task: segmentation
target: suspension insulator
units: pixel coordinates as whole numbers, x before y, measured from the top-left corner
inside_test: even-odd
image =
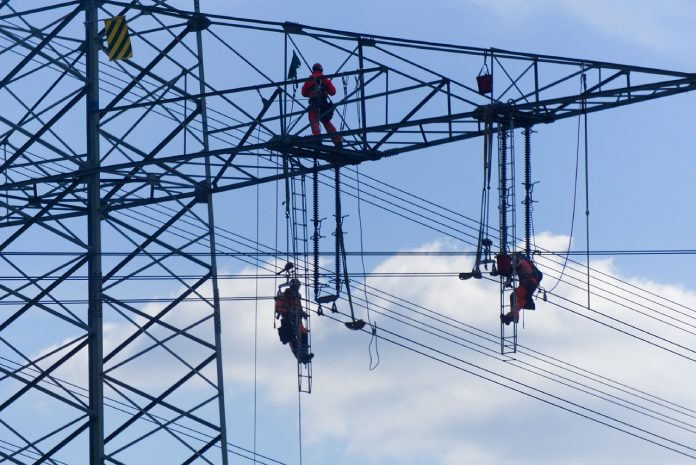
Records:
[[[335,268],[336,290],[336,295],[340,295],[341,283],[341,265],[340,242],[342,233],[342,217],[340,195],[340,167],[335,167],[335,217],[336,221],[335,240]]]
[[[525,175],[524,185],[525,189],[525,199],[524,203],[525,207],[525,223],[524,227],[525,231],[525,252],[528,259],[531,255],[531,224],[532,220],[531,215],[531,206],[532,202],[531,195],[532,184],[531,177],[531,128],[527,128],[525,131]]]
[[[313,225],[314,229],[313,242],[314,282],[314,287],[315,299],[318,297],[320,289],[319,276],[319,242],[320,238],[319,223],[319,203],[318,162],[315,158],[314,162],[313,177]]]
[[[503,126],[499,126],[499,171],[500,175],[499,184],[499,195],[500,201],[499,205],[500,231],[500,250],[503,254],[507,253],[507,181],[507,129]]]

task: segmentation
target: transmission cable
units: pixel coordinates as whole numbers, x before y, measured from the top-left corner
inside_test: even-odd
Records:
[[[587,90],[586,75],[583,71],[581,75],[581,79],[583,90],[581,102],[583,118],[584,120],[584,144],[585,166],[585,204],[586,208],[585,212],[586,220],[586,248],[587,252],[586,259],[587,266],[586,270],[587,282],[587,308],[591,308],[590,301],[591,294],[590,285],[590,259],[589,255],[590,245],[590,225],[589,220],[590,216],[589,205],[589,160],[588,137],[588,126],[587,103],[585,96]]]
[[[380,334],[378,337],[387,342],[418,354],[430,359],[519,393],[574,414],[624,433],[687,457],[696,459],[696,455],[676,448],[679,447],[696,453],[696,449],[608,415],[559,397],[542,390],[505,376],[496,373],[472,363],[401,335],[388,331],[383,328],[381,333],[386,333],[406,342],[399,342]],[[340,322],[337,318],[327,314],[328,319]],[[463,363],[471,368],[466,368],[455,364],[455,362]],[[443,358],[424,352],[425,349],[445,358]],[[517,386],[521,386],[533,392],[528,392]],[[474,369],[479,370],[486,374],[476,373]],[[568,407],[556,402],[568,403]],[[502,379],[497,381],[492,376]],[[453,361],[445,360],[446,357]],[[406,345],[410,344],[418,348]]]
[[[432,228],[435,229],[437,228]]]
[[[257,454],[252,451],[239,446],[228,441],[227,445],[242,452],[238,452],[234,450],[227,450],[233,454],[239,456],[251,461],[255,457],[259,457],[270,462],[257,462],[255,463],[268,464],[287,465],[286,464],[261,454]],[[200,441],[205,441],[202,437],[213,440],[214,436],[191,427],[181,424],[175,424],[178,429],[178,433]],[[105,395],[106,407],[122,413],[131,414],[131,410],[137,408]],[[71,392],[86,399],[88,398],[87,389],[78,385],[62,379],[57,380],[72,388]],[[138,420],[152,423],[156,423],[153,419],[141,416]],[[0,357],[4,362],[18,365],[20,364],[5,357]],[[170,421],[165,418],[154,414],[149,415],[161,421]],[[33,375],[29,373],[24,374],[35,379],[39,375]],[[41,382],[47,384],[52,385],[53,383],[43,379]],[[23,367],[31,371],[38,371],[29,367]],[[242,453],[253,454],[251,458]],[[216,449],[222,446],[215,445]]]
[[[618,397],[588,385],[574,381],[575,384],[569,384],[572,382],[568,377],[554,373],[524,361],[501,357],[495,347],[488,347],[453,334],[399,313],[382,306],[376,306],[384,310],[397,315],[397,318],[377,310],[378,314],[435,337],[455,344],[498,361],[505,362],[524,370],[567,387],[625,408],[692,433],[696,433],[696,426],[682,421],[630,401]],[[496,347],[498,342],[489,337],[488,341],[494,343]],[[694,419],[696,416],[689,415]],[[404,318],[409,321],[400,320]],[[525,365],[519,367],[517,364]],[[359,305],[364,307],[364,303]],[[544,373],[539,373],[537,369]]]
[[[588,247],[588,249],[589,249],[589,248]]]

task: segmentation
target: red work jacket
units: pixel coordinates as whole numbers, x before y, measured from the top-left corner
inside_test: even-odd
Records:
[[[326,98],[328,95],[332,96],[336,94],[336,89],[331,80],[323,76],[322,71],[314,71],[302,86],[301,93],[304,97],[309,97],[311,103],[320,103],[322,99]]]
[[[276,314],[282,317],[302,311],[301,297],[288,288],[283,291],[284,292],[278,294],[275,298],[275,310]]]
[[[521,259],[518,264],[517,269],[517,273],[519,278],[520,286],[531,292],[536,289],[539,283],[534,273],[532,265],[529,260],[525,259]]]

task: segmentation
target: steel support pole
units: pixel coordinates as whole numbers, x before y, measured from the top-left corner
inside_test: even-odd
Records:
[[[102,307],[101,214],[100,177],[99,117],[98,14],[97,6],[98,0],[84,0],[86,36],[86,84],[87,88],[86,115],[87,163],[90,173],[86,178],[87,188],[88,230],[88,321],[89,331],[88,342],[88,377],[90,418],[89,433],[89,449],[90,465],[104,464],[104,416],[103,393],[103,311]]]
[[[210,249],[210,257],[211,277],[213,296],[214,328],[215,333],[216,363],[220,432],[222,460],[223,465],[228,465],[228,457],[224,387],[222,355],[220,301],[217,268],[214,211],[211,181],[212,179],[210,161],[210,157],[205,157],[205,169],[207,193],[208,223],[208,229]],[[196,33],[199,80],[200,105],[202,123],[203,149],[205,153],[209,150],[209,140],[205,89],[205,77],[202,36],[201,28],[197,28]],[[199,0],[194,0],[194,8],[196,15],[200,15],[200,5]]]
[[[362,42],[359,41],[358,45],[359,73],[360,95],[361,124],[362,131],[361,134],[364,151],[369,149],[367,138],[366,106],[365,101],[365,91],[364,68],[364,64],[363,47]]]

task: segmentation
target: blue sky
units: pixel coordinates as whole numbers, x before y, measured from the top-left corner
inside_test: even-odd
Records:
[[[609,416],[695,448],[692,394],[689,383],[695,373],[690,351],[670,346],[681,357],[606,327],[624,321],[688,348],[693,346],[693,335],[651,319],[658,312],[691,314],[696,291],[690,276],[691,256],[593,257],[594,308],[612,317],[599,317],[563,299],[584,302],[585,290],[560,284],[555,296],[526,316],[519,336],[525,352],[512,361],[477,352],[470,327],[497,334],[499,289],[491,283],[443,278],[370,278],[367,283],[376,294],[368,297],[383,338],[394,331],[428,347],[417,346],[427,357],[383,341],[379,342],[379,367],[369,370],[377,355],[368,335],[349,331],[327,318],[313,317],[314,393],[301,396],[302,451],[299,447],[296,366],[289,351],[279,343],[273,325],[271,302],[224,302],[222,311],[229,441],[288,464],[326,464],[458,464],[674,464],[689,463],[685,457],[521,394],[514,389],[578,410],[557,398],[569,400],[608,417],[580,410],[591,417],[624,429]],[[469,0],[316,2],[204,0],[203,11],[253,19],[285,21],[363,33],[605,61],[684,71],[696,70],[695,4],[690,1],[633,1]],[[695,95],[685,94],[589,116],[590,244],[596,250],[694,248],[691,184],[696,170],[690,133]],[[481,141],[468,141],[364,164],[359,171],[470,218],[479,217]],[[537,245],[552,250],[563,250],[569,241],[577,144],[577,119],[538,127],[533,139]],[[358,250],[361,228],[365,251],[471,251],[464,243],[361,203],[361,225],[355,199],[345,201],[347,249]],[[216,200],[216,224],[251,238],[257,234],[267,246],[286,239],[274,227],[283,214],[276,209],[276,185],[223,193]],[[552,370],[551,365],[530,356],[538,352],[594,373],[591,385],[605,389],[608,395],[637,400],[658,410],[661,421],[584,392],[578,373],[563,372],[567,380],[522,370],[530,363]],[[470,257],[396,256],[366,258],[367,271],[390,273],[459,272],[472,268]],[[256,82],[252,73],[244,74],[215,57],[216,47],[206,49],[208,77],[231,86]],[[272,280],[222,280],[222,297],[275,294]],[[275,50],[257,59],[282,79],[282,42],[259,34],[258,50]],[[584,179],[581,174],[572,249],[581,250],[585,247]],[[248,264],[221,257],[221,273],[256,273]],[[544,286],[552,288],[560,267],[547,261]],[[330,73],[336,56],[307,56],[310,62],[321,61]],[[410,315],[417,328],[396,323],[386,315]],[[124,329],[116,324],[106,327],[106,341]],[[374,289],[407,299],[410,303],[389,301]],[[457,62],[435,63],[444,70],[459,70]],[[437,310],[439,322],[414,311]],[[583,282],[581,266],[567,272]],[[330,191],[322,211],[330,220]],[[362,263],[353,259],[350,270],[361,271]],[[432,330],[446,339],[421,331],[425,323]],[[170,3],[190,9],[189,0]],[[655,344],[665,342],[635,331]],[[688,424],[687,432],[668,423]],[[221,249],[235,245],[220,238]],[[363,298],[361,284],[353,292]]]
[[[303,463],[437,464],[652,463],[688,463],[688,459],[409,352],[382,343],[380,367],[369,372],[368,338],[334,327],[325,320],[314,318],[315,393],[302,398]],[[240,17],[285,21],[360,32],[689,71],[693,70],[695,5],[687,1],[655,2],[639,1],[471,1],[438,0],[427,2],[357,1],[348,3],[248,2],[208,2],[204,8]],[[689,188],[694,171],[690,117],[695,95],[680,96],[592,115],[589,119],[591,249],[603,250],[692,248],[694,241]],[[687,384],[693,375],[693,364],[541,302],[537,312],[528,316],[520,338],[524,345],[652,393],[690,405],[692,399]],[[480,141],[451,145],[434,153],[414,153],[364,166],[364,172],[466,215],[478,216]],[[259,327],[256,440],[259,451],[289,463],[298,463],[296,397],[294,393],[294,367],[270,330],[270,309],[260,305]],[[564,249],[570,229],[577,132],[577,120],[539,127],[534,139],[536,198],[535,225],[541,242],[556,251]],[[495,333],[498,289],[490,286],[433,279],[384,279],[369,283]],[[690,306],[694,296],[688,256],[652,257],[598,257],[592,265],[605,272]],[[246,320],[240,328],[231,329],[227,358],[231,441],[252,444],[253,352],[254,323]],[[462,247],[435,233],[399,221],[363,206],[366,250],[450,250]],[[393,271],[463,271],[472,265],[465,259],[395,257],[384,261],[368,260],[368,268]],[[584,203],[581,177],[573,248],[583,250],[585,242]],[[504,364],[483,360],[463,349],[460,356],[497,372],[519,376]],[[619,306],[595,299],[597,307],[621,319],[633,321]],[[346,226],[353,242],[357,235],[354,204]],[[583,302],[583,292],[561,287],[561,294]],[[269,226],[270,213],[262,206],[262,224]],[[234,311],[236,326],[243,317],[243,306]],[[640,326],[652,330],[651,321],[637,320]],[[683,338],[678,328],[665,337]],[[561,390],[562,394],[576,400],[576,392]],[[618,301],[637,298],[630,293],[622,294]],[[330,61],[330,57],[313,57],[311,61]],[[693,445],[693,438],[674,435]]]

